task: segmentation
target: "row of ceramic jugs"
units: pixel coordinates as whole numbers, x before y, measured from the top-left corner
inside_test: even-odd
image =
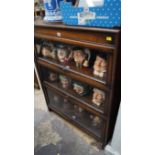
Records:
[[[98,116],[91,113],[87,111],[81,107],[75,104],[71,104],[66,98],[63,98],[63,101],[61,100],[62,98],[58,95],[54,93],[52,95],[52,104],[54,104],[58,106],[59,108],[61,105],[61,109],[64,113],[68,113],[72,118],[72,119],[76,120],[77,119],[83,121],[87,120],[87,122],[90,122],[91,120],[91,124],[88,125],[91,125],[98,128],[99,127],[101,127],[102,119]]]
[[[83,67],[89,67],[89,63],[91,55],[91,53],[89,49],[87,48],[83,48],[67,46],[61,45],[62,44],[56,45],[52,44],[52,43],[45,42],[42,44],[41,53],[41,54],[43,57],[50,58],[57,60],[62,63],[67,63],[72,60],[75,62],[76,67],[80,68]],[[104,75],[107,70],[107,63],[105,59],[102,56],[98,55],[97,54],[93,67],[93,74],[98,77],[104,77]]]
[[[82,82],[73,81],[69,78],[63,75],[59,75],[59,74],[53,72],[49,72],[49,76],[48,77],[51,83],[52,82],[59,82],[60,80],[61,87],[65,89],[71,88],[69,89],[71,89],[77,94],[81,96],[89,95],[89,93],[90,93],[92,89],[86,84],[80,83]],[[106,96],[105,92],[99,89],[95,88],[93,88],[92,103],[98,106],[99,106],[104,103]]]

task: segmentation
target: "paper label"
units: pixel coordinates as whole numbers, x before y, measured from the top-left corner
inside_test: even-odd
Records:
[[[85,25],[90,22],[90,21],[95,19],[96,15],[96,13],[95,12],[91,12],[90,13],[89,8],[84,8],[83,12],[77,14],[78,20],[78,24],[81,25]]]

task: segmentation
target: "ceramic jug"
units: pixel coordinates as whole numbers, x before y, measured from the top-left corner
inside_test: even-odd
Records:
[[[59,22],[63,19],[62,18],[60,10],[60,2],[64,0],[44,0],[45,12],[45,14],[44,21],[49,22]]]

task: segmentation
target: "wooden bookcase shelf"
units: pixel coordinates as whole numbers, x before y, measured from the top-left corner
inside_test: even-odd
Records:
[[[60,93],[70,98],[70,100],[74,100],[74,102],[75,102],[79,105],[84,108],[87,107],[87,109],[88,109],[93,113],[100,116],[101,117],[105,118],[104,114],[103,116],[104,112],[104,108],[102,107],[100,107],[100,108],[96,106],[96,105],[92,103],[91,99],[91,95],[93,94],[91,94],[88,96],[80,96],[75,93],[74,93],[72,89],[67,89],[67,91],[61,87],[61,84],[53,83],[52,84],[46,81],[44,81],[44,85],[49,88],[50,88],[55,91],[62,92]]]
[[[105,85],[106,83],[105,79],[102,79],[102,81],[100,77],[100,79],[95,77],[92,73],[92,71],[90,71],[87,69],[86,68],[78,69],[74,66],[72,64],[68,65],[67,63],[67,65],[63,65],[60,63],[53,60],[51,61],[47,59],[42,58],[38,58],[38,64],[53,70],[54,71],[55,71],[70,77],[76,80],[78,80],[82,82],[85,82],[89,84],[94,85],[94,86],[109,92],[109,90],[108,86]],[[87,78],[87,81],[84,80]]]
[[[67,119],[68,119],[75,123],[76,126],[80,126],[81,127],[93,135],[93,137],[98,138],[96,139],[101,139],[101,136],[102,132],[101,127],[97,127],[97,128],[91,126],[91,120],[87,114],[87,113],[83,116],[85,117],[78,116],[74,117],[76,112],[77,111],[72,110],[73,108],[74,107],[67,108],[63,108],[63,104],[65,104],[61,99],[62,96],[63,99],[63,95],[59,98],[61,102],[57,103],[56,104],[53,100],[53,93],[54,95],[56,94],[60,95],[61,94],[54,92],[56,91],[52,91],[52,94],[51,91],[49,91],[48,94],[50,96],[50,100],[48,106],[50,108],[54,111],[59,114],[61,113],[62,117],[67,117]],[[67,101],[70,106],[73,106],[74,104],[71,100]],[[102,123],[104,124],[105,121],[103,119]]]
[[[92,136],[101,143],[103,147],[108,143],[112,136],[116,118],[120,102],[121,82],[120,63],[121,59],[120,44],[120,29],[89,28],[77,26],[67,26],[60,23],[50,23],[46,24],[39,20],[35,22],[34,28],[35,46],[35,62],[38,72],[46,101],[49,111],[52,111],[56,113],[61,117],[65,119],[85,132]],[[73,61],[66,63],[62,63],[56,60],[50,58],[44,57],[40,54],[42,49],[42,43],[46,41],[55,44],[62,44],[66,46],[73,46],[85,48],[89,48],[94,58],[91,61],[91,65],[87,68],[83,67],[78,69]],[[73,91],[73,87],[72,83],[68,89],[63,88],[60,81],[51,82],[48,75],[50,71],[59,75],[63,75],[69,78],[73,82],[77,81],[84,84],[88,85],[90,90],[88,94],[84,96],[80,96]],[[100,78],[93,75],[93,67],[94,61],[99,52],[103,54],[107,62],[107,71],[103,78]],[[99,106],[95,105],[92,101],[93,92],[93,88],[99,89],[105,92],[105,101]],[[92,120],[97,117],[98,117],[100,121],[97,125]],[[81,112],[77,111],[81,108]],[[110,41],[106,38],[111,38]]]

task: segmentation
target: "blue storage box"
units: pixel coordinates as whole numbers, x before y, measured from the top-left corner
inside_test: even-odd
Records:
[[[60,7],[62,16],[62,20],[64,24],[71,25],[78,25],[96,27],[104,27],[108,28],[119,27],[121,26],[121,0],[104,0],[104,5],[100,7],[93,7],[85,8],[72,6],[72,3],[63,1],[60,3]]]

